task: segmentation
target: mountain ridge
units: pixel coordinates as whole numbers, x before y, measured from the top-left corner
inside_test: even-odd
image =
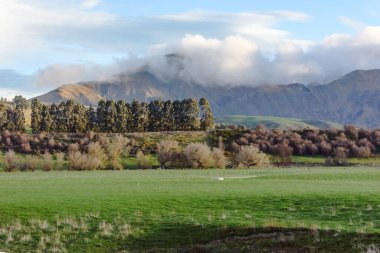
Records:
[[[129,101],[136,99],[142,101],[149,101],[155,99],[181,99],[191,97],[199,98],[206,97],[209,101],[216,116],[238,115],[272,116],[276,117],[297,118],[312,120],[332,121],[341,124],[352,124],[362,127],[374,128],[380,126],[380,69],[364,70],[355,70],[327,84],[313,85],[307,85],[299,83],[295,83],[284,85],[266,85],[253,87],[247,86],[226,87],[222,86],[207,86],[178,79],[167,81],[162,80],[145,68],[136,72],[117,76],[114,80],[68,84],[62,86],[36,98],[47,103],[55,103],[65,100],[71,99],[87,105],[96,105],[100,99],[121,99]]]

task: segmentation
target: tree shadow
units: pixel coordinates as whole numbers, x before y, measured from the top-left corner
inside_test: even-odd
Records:
[[[257,253],[262,252],[295,253],[346,252],[369,252],[374,253],[380,252],[380,234],[370,233],[356,233],[332,230],[311,229],[301,228],[280,228],[272,227],[250,228],[222,228],[219,226],[210,226],[175,224],[166,224],[140,237],[129,238],[128,251],[147,252],[176,252],[180,253],[227,252],[250,252]]]

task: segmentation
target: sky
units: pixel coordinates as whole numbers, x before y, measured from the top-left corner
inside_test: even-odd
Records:
[[[0,96],[10,98],[17,94],[21,94],[29,98],[53,89],[65,83],[109,79],[117,74],[136,70],[145,66],[162,79],[180,78],[206,85],[252,85],[285,84],[293,82],[312,83],[326,83],[356,69],[380,68],[380,0],[354,0],[319,1],[305,0],[248,0],[195,0],[191,1],[147,0],[132,1],[106,0],[0,0]],[[169,53],[182,57],[168,60]]]

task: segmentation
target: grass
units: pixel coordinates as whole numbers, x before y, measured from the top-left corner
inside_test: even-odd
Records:
[[[230,124],[243,125],[249,128],[255,128],[259,124],[264,124],[266,127],[271,128],[297,129],[303,129],[307,128],[314,129],[323,129],[342,128],[342,126],[336,123],[327,121],[313,120],[307,120],[291,118],[276,117],[266,116],[257,116],[235,115],[228,115],[230,116],[218,117],[216,118],[216,122]]]
[[[0,173],[0,249],[12,252],[23,252],[37,250],[44,252],[98,252],[144,251],[150,249],[166,252],[172,249],[208,249],[210,242],[225,237],[247,236],[275,229],[280,234],[294,233],[289,245],[297,243],[301,245],[322,245],[331,251],[338,251],[344,247],[349,247],[345,252],[364,252],[357,250],[380,245],[380,169],[367,167],[353,168],[314,168],[227,170],[146,170],[75,172],[66,171],[21,173]],[[213,243],[214,247],[220,249],[256,245],[259,250],[269,246],[267,238],[259,246],[257,241],[248,239],[241,242],[234,240]],[[359,242],[353,246],[352,241]],[[217,180],[220,176],[225,180]]]

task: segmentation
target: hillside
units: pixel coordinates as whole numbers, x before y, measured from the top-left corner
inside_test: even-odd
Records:
[[[71,99],[89,105],[94,105],[101,99],[123,99],[129,101],[136,99],[144,101],[158,98],[169,99],[181,99],[189,97],[206,97],[211,103],[215,116],[238,115],[264,115],[276,117],[295,118],[323,121],[330,121],[342,124],[354,124],[358,126],[374,128],[380,126],[380,70],[360,70],[352,72],[328,84],[322,85],[312,85],[308,86],[303,84],[275,85],[252,87],[247,86],[233,87],[227,87],[214,85],[207,86],[178,79],[166,81],[160,80],[146,68],[134,73],[120,75],[112,80],[105,82],[92,82],[76,84],[67,84],[37,98],[44,102],[50,103]]]
[[[295,129],[303,129],[307,128],[314,129],[329,129],[342,128],[342,126],[338,124],[332,122],[316,120],[306,120],[290,118],[286,118],[263,116],[256,116],[234,115],[229,115],[227,116],[216,117],[215,121],[218,123],[242,125],[246,126],[248,128],[255,128],[257,124],[262,124],[269,128]]]

